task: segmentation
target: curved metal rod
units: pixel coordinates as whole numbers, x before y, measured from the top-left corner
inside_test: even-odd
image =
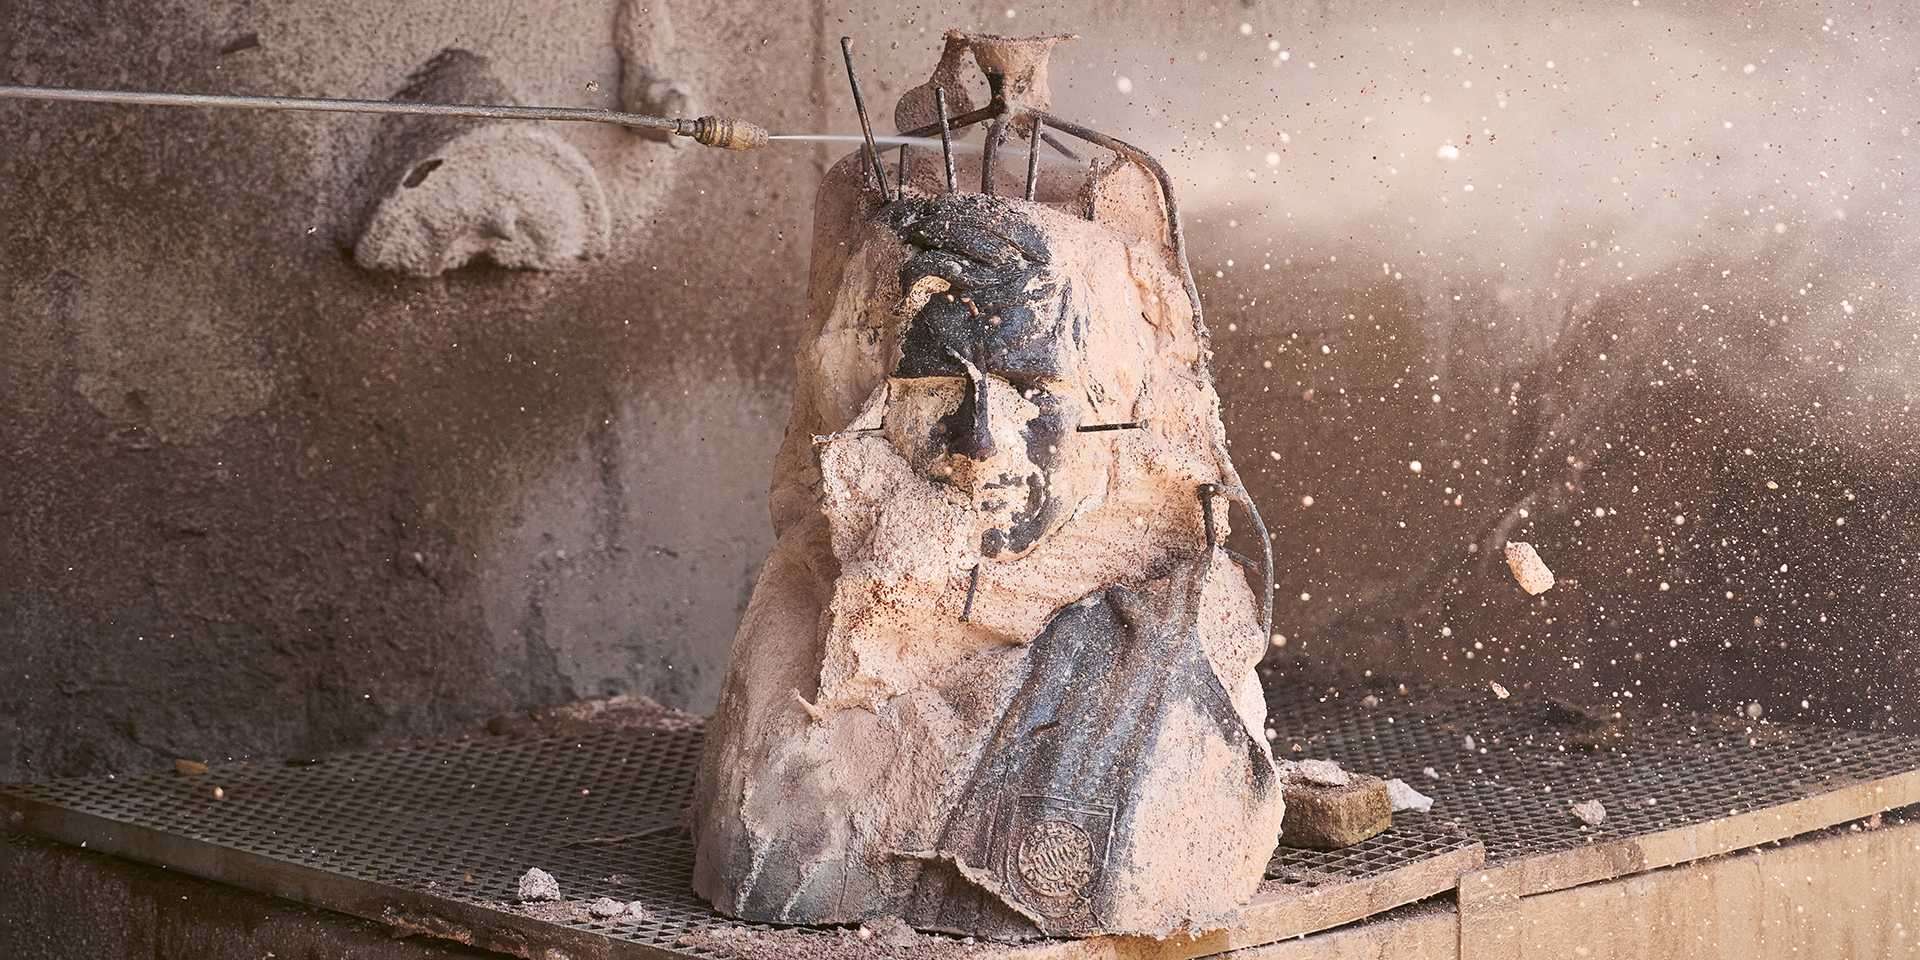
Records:
[[[1205,323],[1202,304],[1190,267],[1182,228],[1170,175],[1154,157],[1139,148],[1080,125],[1065,121],[1041,111],[1028,109],[1028,113],[1038,121],[1082,140],[1113,151],[1148,170],[1155,178],[1166,206],[1169,238],[1193,312],[1193,324],[1197,338],[1203,346],[1212,337]],[[1238,486],[1241,482],[1216,418],[1209,427],[1208,431],[1223,478]],[[1211,351],[1203,349],[1195,360],[1196,370],[1206,381],[1212,382]],[[1259,523],[1257,512],[1248,497],[1243,501]],[[1268,622],[1271,618],[1271,581],[1268,582]],[[1262,525],[1262,545],[1270,552]]]
[[[1011,105],[1002,99],[954,118],[944,126],[955,131],[987,120],[996,120],[1013,113],[1034,118],[1039,123],[1121,155],[1146,169],[1155,179],[1167,208],[1169,239],[1179,265],[1183,283],[1193,308],[1195,328],[1204,341],[1211,338],[1205,325],[1201,303],[1188,260],[1185,242],[1170,175],[1154,157],[1136,146],[1030,107]],[[942,130],[942,124],[934,123],[903,132],[903,136],[922,138],[934,136]]]
[[[1194,323],[1203,342],[1211,338],[1203,319],[1201,303],[1189,265],[1183,233],[1170,175],[1158,161],[1144,150],[1086,127],[1066,121],[1045,112],[1028,108],[1024,112],[1045,125],[1119,154],[1146,169],[1156,180],[1167,208],[1169,239],[1180,267],[1183,281],[1194,311]]]
[[[1203,483],[1198,486],[1198,494],[1201,501],[1205,534],[1209,549],[1220,548],[1232,559],[1244,565],[1257,568],[1263,578],[1261,618],[1263,637],[1270,638],[1272,632],[1274,581],[1274,566],[1271,542],[1260,514],[1243,488],[1236,485],[1217,483]],[[1217,495],[1242,504],[1249,513],[1262,549],[1262,560],[1257,564],[1216,542],[1216,529],[1213,517],[1211,498]]]

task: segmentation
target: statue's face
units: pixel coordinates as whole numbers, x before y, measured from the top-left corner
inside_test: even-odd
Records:
[[[922,477],[966,491],[976,516],[981,556],[998,560],[1019,559],[1068,519],[1092,491],[1095,471],[1082,460],[1094,454],[1075,432],[1089,417],[1082,342],[1075,336],[1087,319],[1076,315],[1069,282],[1053,272],[1047,242],[1036,224],[1008,201],[968,194],[920,201],[896,216],[895,229],[920,251],[902,267],[901,282],[912,318],[902,339],[902,358],[892,377],[885,421],[887,435]]]
[[[886,434],[922,477],[965,492],[974,511],[978,549],[984,558],[1009,561],[1023,556],[1068,518],[1087,494],[1076,454],[1086,453],[1074,428],[1082,417],[1070,394],[1054,385],[1021,388],[1007,379],[983,372],[979,377],[897,378],[891,381],[885,421]]]

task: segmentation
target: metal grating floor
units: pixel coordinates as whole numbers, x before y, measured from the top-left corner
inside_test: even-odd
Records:
[[[1381,875],[1406,865],[1457,851],[1477,842],[1462,832],[1423,832],[1413,823],[1389,829],[1374,837],[1335,851],[1322,851],[1280,847],[1266,869],[1264,890],[1279,888],[1309,888],[1350,881],[1355,878]],[[1402,816],[1403,821],[1423,821],[1429,818],[1409,814]]]
[[[774,928],[721,918],[690,891],[692,845],[681,823],[701,745],[700,734],[611,731],[565,739],[467,741],[388,749],[301,766],[261,764],[216,767],[203,775],[159,774],[4,785],[0,800],[23,815],[31,832],[396,924],[403,931],[431,932],[524,953],[540,942],[587,944],[610,956],[730,956],[725,935]],[[1322,853],[1281,848],[1262,891],[1286,895],[1374,878],[1484,841],[1488,864],[1757,810],[1920,768],[1920,739],[1834,730],[1755,737],[1682,719],[1644,725],[1621,737],[1538,701],[1484,697],[1364,706],[1353,700],[1288,693],[1272,705],[1280,755],[1330,757],[1357,771],[1404,779],[1436,800],[1431,814],[1402,814],[1397,829],[1345,850]],[[530,908],[515,904],[517,877],[535,865],[556,875],[568,904]],[[593,921],[582,905],[599,896],[645,903],[645,916]],[[1601,800],[1610,814],[1600,827],[1587,827],[1569,813],[1571,801]],[[799,928],[782,935],[846,942],[840,931]]]
[[[1488,865],[1610,840],[1626,839],[1745,814],[1920,769],[1920,738],[1833,728],[1738,724],[1721,718],[1678,716],[1620,724],[1590,718],[1547,700],[1484,694],[1367,706],[1353,698],[1291,693],[1271,699],[1269,725],[1279,732],[1276,755],[1335,758],[1351,770],[1404,781],[1436,801],[1424,820],[1435,827],[1454,826],[1485,843]],[[1599,826],[1587,826],[1570,813],[1573,802],[1600,800],[1608,816]]]
[[[456,911],[357,909],[342,885],[376,885],[520,917],[524,928],[549,924],[641,948],[637,955],[729,956],[711,949],[726,940],[688,935],[774,928],[722,918],[691,891],[692,844],[681,823],[701,745],[699,732],[657,733],[605,732],[582,738],[462,742],[383,750],[306,765],[247,764],[213,768],[203,776],[163,773],[119,779],[91,778],[5,785],[0,796],[28,814],[28,830],[117,853],[284,895],[290,886],[314,890],[297,898],[432,933],[471,927]],[[1334,854],[1283,850],[1268,873],[1282,884],[1319,884],[1360,879],[1471,844],[1466,838],[1397,831]],[[517,879],[535,865],[555,875],[568,903],[549,907],[517,905]],[[602,897],[645,903],[645,916],[602,921],[585,916],[583,903]],[[181,855],[179,841],[225,851],[218,865],[198,870]],[[325,875],[315,882],[273,877],[277,863]],[[838,939],[832,931],[819,931],[824,942]]]
[[[500,909],[517,910],[517,879],[532,866],[554,874],[567,900],[583,903],[602,896],[647,904],[645,917],[612,922],[557,919],[548,922],[669,948],[688,929],[715,922],[713,911],[688,888],[693,849],[679,818],[687,802],[701,743],[698,732],[643,734],[606,733],[564,740],[474,741],[384,750],[301,766],[250,764],[213,768],[203,775],[158,774],[120,779],[90,778],[6,785],[4,795],[112,823],[127,824],[342,877]]]

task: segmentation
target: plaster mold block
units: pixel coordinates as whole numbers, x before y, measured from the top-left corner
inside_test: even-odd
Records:
[[[1225,492],[1238,490],[1166,200],[1130,164],[1074,164],[1034,178],[1035,200],[947,192],[940,153],[921,151],[900,191],[876,189],[860,154],[831,171],[817,200],[813,280],[793,413],[772,486],[777,538],[739,630],[695,790],[696,889],[727,914],[764,923],[850,923],[894,915],[919,928],[999,938],[1195,932],[1228,924],[1260,883],[1284,814],[1254,668],[1266,646],[1260,605],[1226,550]],[[1019,42],[959,35],[962,45],[995,44],[990,62],[1011,77],[1041,76],[1049,39]],[[959,158],[977,184],[981,160]]]
[[[370,176],[374,197],[354,247],[356,263],[366,268],[429,278],[482,258],[503,267],[548,271],[567,269],[607,255],[610,239],[610,219],[605,192],[591,165],[575,147],[539,125],[456,118],[407,116],[388,118],[377,141]],[[436,57],[395,100],[422,102],[517,104],[486,60],[463,51],[449,50]]]

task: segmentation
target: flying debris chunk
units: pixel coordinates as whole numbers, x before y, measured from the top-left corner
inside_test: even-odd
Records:
[[[1505,556],[1516,580],[1530,595],[1539,595],[1555,585],[1554,575],[1537,553],[1531,543],[1510,541],[1505,546]]]

